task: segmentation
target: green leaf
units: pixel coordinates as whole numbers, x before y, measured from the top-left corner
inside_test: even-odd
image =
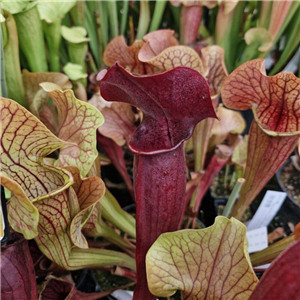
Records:
[[[257,284],[258,280],[251,267],[247,250],[245,237],[246,231],[245,225],[233,218],[229,219],[219,216],[213,225],[205,229],[195,230],[183,230],[175,232],[162,234],[155,242],[149,250],[146,259],[148,285],[151,293],[157,296],[166,297],[172,296],[177,290],[181,291],[183,299],[239,299],[243,300],[248,299]]]
[[[14,15],[17,26],[20,48],[25,57],[28,64],[31,72],[47,72],[48,68],[44,43],[44,38],[42,24],[36,5],[35,6],[36,2],[31,2],[33,5],[29,4],[26,11]]]
[[[300,12],[300,6],[298,9],[298,13],[295,13],[294,17],[293,18],[289,24],[285,32],[286,32],[285,39],[286,37],[286,42],[283,50],[278,60],[273,68],[270,72],[269,75],[271,76],[275,74],[283,68],[291,57],[292,53],[298,48],[299,48],[300,42],[299,27],[300,29],[300,20],[299,16]]]
[[[135,271],[135,259],[124,253],[105,249],[97,248],[82,249],[78,248],[73,248],[71,254],[69,258],[69,265],[68,269],[73,270],[85,268],[109,267],[118,266],[122,266],[130,269]]]
[[[0,20],[1,24],[3,22],[5,22],[5,18],[1,12],[0,15]]]
[[[254,268],[255,267],[260,266],[264,264],[272,263],[272,261],[276,258],[287,248],[293,243],[294,243],[297,238],[296,238],[295,234],[293,234],[278,241],[270,245],[269,247],[258,252],[256,252],[250,255],[251,262]]]
[[[126,241],[111,225],[106,223],[102,217],[102,213],[103,209],[101,205],[101,201],[95,204],[95,206],[89,218],[82,229],[83,235],[90,237],[102,237],[121,248],[129,250],[127,248],[133,249],[135,248],[132,244]],[[135,230],[134,226],[136,224],[133,222],[132,230]],[[115,211],[115,214],[118,215],[118,211]],[[123,224],[123,228],[127,225]],[[133,221],[135,219],[132,217]]]
[[[102,214],[103,218],[115,225],[115,226],[128,234],[132,237],[136,237],[135,226],[135,220],[132,216],[122,209],[117,201],[111,193],[107,190],[106,190],[105,194],[101,200],[102,212]]]
[[[26,108],[27,106],[24,95],[24,89],[22,79],[21,69],[19,55],[19,47],[18,34],[15,19],[8,11],[4,12],[4,16],[6,19],[4,24],[1,24],[2,33],[7,32],[7,42],[2,46],[4,46],[3,50],[4,54],[3,59],[4,59],[3,63],[1,67],[5,69],[5,75],[7,90],[7,97],[13,99]],[[0,79],[3,80],[3,78]]]
[[[264,28],[260,27],[262,28],[250,28],[245,34],[244,38],[247,45],[244,49],[240,59],[239,64],[241,64],[256,58],[260,57],[261,55],[265,55],[266,52],[270,50],[273,45],[273,40],[272,36],[268,30]]]
[[[100,51],[101,47],[97,33],[97,27],[96,25],[94,13],[90,11],[89,7],[88,7],[86,2],[83,4],[85,5],[84,12],[84,26],[87,30],[88,36],[90,37],[90,41],[89,44],[94,58],[97,66],[100,70],[101,66],[100,62],[102,62],[102,58],[100,56]],[[100,32],[100,27],[99,30]]]
[[[63,68],[64,73],[68,76],[71,80],[76,81],[80,79],[84,79],[88,76],[86,72],[84,72],[82,66],[77,64],[69,63],[67,63]]]
[[[76,2],[75,0],[72,1],[70,0],[66,1],[58,2],[38,1],[37,2],[37,6],[39,13],[41,19],[46,21],[47,23],[51,23],[56,21],[62,19],[66,13],[70,11],[73,6],[75,6]]]
[[[119,35],[119,25],[117,11],[117,5],[116,1],[108,1],[106,2],[108,13],[108,18],[110,25],[110,30],[111,34],[110,37],[111,39]]]
[[[1,9],[7,10],[8,11],[12,14],[16,14],[20,12],[25,11],[27,7],[30,2],[31,1],[7,1],[3,0],[5,1],[1,1]]]
[[[75,26],[71,28],[65,27],[67,26],[62,25],[61,28],[61,33],[64,39],[66,39],[68,42],[76,44],[90,41],[90,39],[86,37],[87,33],[86,29],[83,27],[79,26]]]
[[[67,41],[68,53],[69,57],[69,61],[74,64],[77,64],[81,66],[84,73],[86,73],[86,67],[87,69],[85,58],[87,54],[88,50],[88,43],[90,39],[86,37],[87,32],[85,28],[80,26],[69,28],[65,26],[62,26],[61,31],[62,35]],[[85,87],[88,81],[85,79],[80,79],[82,80],[79,80]]]

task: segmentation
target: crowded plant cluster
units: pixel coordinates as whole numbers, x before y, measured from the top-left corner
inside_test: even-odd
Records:
[[[133,300],[154,300],[158,297],[189,299],[284,299],[298,299],[299,255],[299,221],[288,224],[293,234],[288,234],[281,228],[269,233],[269,241],[265,249],[249,254],[246,224],[253,216],[250,207],[277,171],[292,155],[299,157],[300,117],[299,113],[300,89],[299,49],[300,1],[68,1],[63,2],[41,1],[1,1],[1,8],[1,181],[1,275],[3,299],[95,299],[107,297],[116,289],[134,289]],[[89,293],[78,290],[77,275],[91,269],[103,271],[129,280],[125,285],[114,282],[110,289],[102,291],[95,289]],[[216,211],[213,198],[208,198],[217,175],[230,170],[230,195],[221,211]],[[122,188],[134,209],[133,213],[125,209],[123,195],[115,193],[115,188]],[[107,176],[106,167],[113,168],[113,177]],[[266,271],[257,267],[271,262]]]

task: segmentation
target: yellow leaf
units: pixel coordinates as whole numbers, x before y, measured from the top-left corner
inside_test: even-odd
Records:
[[[187,46],[173,46],[166,49],[159,53],[154,57],[150,59],[144,59],[144,61],[158,68],[161,72],[165,71],[170,70],[176,67],[181,66],[189,67],[195,69],[203,75],[205,75],[207,71],[200,58],[196,51],[191,48]]]
[[[88,248],[87,242],[81,231],[82,228],[87,221],[91,214],[94,208],[96,203],[100,201],[103,196],[105,192],[105,187],[104,183],[101,178],[96,176],[85,178],[81,178],[79,169],[75,167],[67,167],[67,170],[73,175],[74,181],[74,185],[72,186],[73,190],[74,188],[76,199],[73,200],[79,202],[80,211],[76,214],[72,220],[70,228],[70,232],[71,238],[73,242],[77,247],[84,248]]]
[[[1,174],[1,184],[13,193],[10,199],[7,204],[8,216],[8,220],[10,225],[15,231],[23,234],[26,239],[31,239],[36,237],[38,233],[37,226],[38,228],[39,215],[38,211],[26,195],[24,191],[18,183]]]
[[[25,97],[28,104],[30,110],[34,115],[39,116],[39,113],[43,107],[48,101],[49,97],[45,91],[41,87],[39,84],[43,82],[52,82],[58,85],[61,89],[67,88],[71,88],[72,85],[67,76],[61,73],[55,72],[30,72],[26,70],[23,70],[23,81],[25,92]]]
[[[97,109],[91,105],[75,98],[73,91],[69,89],[62,91],[55,84],[49,83],[42,83],[41,85],[48,93],[55,103],[58,110],[60,124],[59,125],[59,130],[58,137],[68,143],[68,145],[64,146],[60,151],[58,162],[58,166],[62,167],[69,166],[77,166],[80,170],[82,176],[84,177],[90,170],[94,161],[98,156],[98,152],[96,148],[96,130],[104,121],[102,114]]]
[[[12,179],[21,186],[30,201],[36,201],[56,194],[67,188],[73,183],[71,175],[66,171],[44,163],[43,158],[58,149],[66,145],[66,143],[53,135],[40,121],[23,107],[11,99],[1,98],[1,170],[8,177]]]
[[[155,296],[167,297],[173,295],[177,289],[181,291],[183,299],[212,299],[236,299],[244,300],[248,298],[255,287],[258,281],[251,267],[245,241],[246,227],[240,222],[233,218],[229,219],[219,216],[213,225],[205,229],[195,230],[183,230],[175,232],[162,234],[151,247],[146,257],[147,275],[149,289]]]

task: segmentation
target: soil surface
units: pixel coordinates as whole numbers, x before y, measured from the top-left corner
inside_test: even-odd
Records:
[[[288,161],[283,167],[280,171],[278,176],[283,189],[296,204],[300,205],[300,171],[295,168],[292,162],[293,161]]]

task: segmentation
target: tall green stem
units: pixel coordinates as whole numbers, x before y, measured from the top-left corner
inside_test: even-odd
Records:
[[[60,34],[61,26],[61,19],[58,19],[50,23],[45,22],[47,21],[43,21],[43,26],[46,40],[49,52],[50,67],[50,71],[55,72],[59,72],[60,70],[60,63],[59,54],[58,56],[61,40],[61,32]]]
[[[5,78],[4,60],[3,53],[3,42],[4,40],[2,36],[2,27],[0,33],[1,53],[1,85],[1,96],[5,97],[9,96],[7,94],[7,90]]]
[[[7,20],[0,26],[7,26],[0,32],[7,32],[7,41],[5,45],[3,45],[3,56],[0,56],[2,60],[4,57],[5,66],[3,62],[1,65],[1,86],[3,95],[5,95],[5,90],[7,94],[6,96],[16,101],[23,106],[27,108],[27,103],[25,99],[24,92],[21,70],[19,55],[19,46],[17,30],[15,21],[13,16],[9,12],[5,11],[4,16]],[[2,73],[3,69],[5,73],[5,77]]]
[[[232,191],[225,207],[222,215],[229,218],[234,204],[237,198],[239,192],[242,186],[245,181],[245,179],[243,178],[239,178],[236,183]]]
[[[239,52],[238,45],[241,40],[239,33],[240,29],[240,25],[242,21],[244,10],[246,3],[245,1],[242,1],[237,4],[233,16],[231,19],[227,29],[226,34],[222,40],[220,46],[224,48],[225,52],[225,61],[228,71],[231,72],[235,67],[237,54],[238,50]]]
[[[103,61],[103,57],[104,49],[105,49],[102,42],[102,32],[100,22],[100,18],[99,14],[96,14],[96,23],[97,31],[97,35],[99,42],[99,59],[99,66],[102,67]]]
[[[110,39],[111,39],[119,35],[119,27],[117,10],[117,6],[116,1],[108,1],[106,2],[107,6],[108,14],[110,26],[110,32],[111,34]]]
[[[159,28],[163,15],[167,2],[168,1],[156,1],[155,4],[155,6],[151,22],[149,30],[149,32],[155,31],[155,30],[159,29]]]
[[[150,20],[150,11],[149,2],[148,0],[146,1],[140,1],[140,11],[138,27],[136,37],[136,39],[142,39],[143,37],[147,32],[149,26]]]
[[[271,13],[270,13],[272,9],[273,2],[271,1],[261,1],[260,6],[259,12],[260,10],[259,18],[257,21],[257,27],[263,27],[267,29],[269,25],[270,21]]]
[[[71,9],[70,13],[71,15],[75,26],[84,26],[85,16],[85,1],[77,1],[75,6]]]
[[[125,34],[126,26],[128,18],[128,12],[129,4],[128,0],[125,0],[121,2],[123,3],[122,12],[121,21],[120,34],[123,35]]]
[[[7,97],[7,93],[5,77],[4,60],[4,53],[2,39],[2,27],[0,24],[0,96]],[[1,184],[0,187],[0,202],[1,210],[0,212],[2,216],[2,222],[4,221],[5,226],[3,232],[1,232],[1,237],[3,242],[8,240],[9,238],[9,232],[8,228],[7,214],[6,203],[4,193],[4,188]],[[2,225],[1,223],[1,228],[3,229]]]
[[[281,54],[279,59],[274,67],[269,74],[270,76],[274,75],[281,70],[288,61],[290,58],[293,52],[298,48],[299,48],[300,40],[299,30],[300,26],[300,17],[299,19],[300,11],[300,7],[299,7],[297,12],[289,24],[285,32],[286,41],[284,49]]]
[[[90,39],[89,45],[95,62],[98,69],[98,70],[101,68],[102,64],[102,53],[101,49],[102,49],[101,39],[98,35],[98,30],[100,33],[100,28],[99,13],[95,11],[94,7],[91,7],[86,4],[90,2],[85,2],[84,17],[85,15],[84,22],[84,26],[86,29],[88,33],[88,35]],[[99,23],[99,31],[98,29],[98,25]],[[98,19],[98,23],[97,22]]]
[[[106,47],[109,39],[108,36],[108,27],[107,10],[106,1],[98,1],[96,2],[95,3],[96,10],[99,14],[100,24],[100,28],[99,28],[97,23],[97,30],[100,30],[101,34],[101,38],[99,42],[100,42],[104,50]]]
[[[177,7],[173,5],[169,2],[168,4],[168,8],[169,8],[171,12],[173,17],[173,21],[172,28],[174,28],[175,31],[178,32],[180,31],[180,18],[181,10],[181,6]]]
[[[14,17],[16,22],[18,33],[20,48],[24,55],[32,72],[47,72],[48,69],[45,50],[44,43],[44,39],[42,26],[42,22],[39,15],[36,5],[28,8],[26,11],[15,14]]]
[[[293,1],[289,10],[289,12],[286,17],[283,23],[278,32],[278,33],[274,39],[273,44],[275,45],[279,40],[283,34],[287,27],[290,23],[291,19],[295,16],[298,8],[299,8],[300,4],[300,2],[298,1]],[[270,53],[272,49],[270,49],[266,54],[265,52],[265,57],[267,57]],[[298,15],[297,16],[298,18]]]

